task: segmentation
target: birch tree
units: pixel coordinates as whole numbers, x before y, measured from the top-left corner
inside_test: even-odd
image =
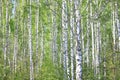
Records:
[[[71,52],[70,50],[71,54],[70,52],[71,56],[71,80],[74,80],[74,74],[75,76],[74,69],[74,55],[75,57],[74,50],[75,52],[74,47],[74,33],[75,35],[74,30],[74,15],[73,17],[74,13],[74,10],[73,12],[74,6],[74,0],[70,0],[70,48]]]
[[[90,30],[90,18],[89,20],[90,16],[89,4],[89,0],[87,0],[88,5],[87,10],[87,14],[88,12],[87,17],[87,31],[86,29],[87,33],[87,39],[86,50],[87,48],[86,53],[86,58],[87,60],[86,59],[87,63],[87,68],[89,65],[89,57],[90,53],[89,49],[90,43],[90,36],[89,38]]]
[[[113,41],[113,54],[112,52],[113,57],[112,55],[113,63],[115,60],[115,56],[116,44],[116,32],[115,19],[116,21],[115,14],[115,6],[114,2],[111,3],[111,7],[112,13],[111,11],[112,21],[111,19],[112,23],[112,27],[111,25],[112,29],[112,33]],[[114,78],[113,80],[115,80],[115,75]],[[114,73],[114,68],[113,71]]]
[[[36,62],[36,71],[38,74],[38,64],[39,66],[38,62],[39,58],[38,60],[39,56],[38,58],[39,54],[38,56],[39,46],[39,0],[36,1],[37,6],[36,15],[36,59],[37,57]]]
[[[113,31],[112,29],[113,39],[113,51],[115,51],[115,47],[116,41],[115,43],[116,38],[115,31],[116,31],[115,22],[115,13],[114,4],[113,2],[111,6],[112,8],[112,27]]]
[[[41,48],[40,61],[40,70],[41,68],[43,63],[44,55],[44,30],[42,20],[41,23],[41,30],[42,28],[41,36],[41,40],[40,38],[41,42],[40,44],[42,45],[40,46]]]
[[[18,24],[17,23],[15,24],[15,28],[14,41],[14,54],[13,58],[14,66],[14,71],[16,72],[17,63],[15,62],[17,62],[17,58],[18,48]],[[13,9],[15,10],[13,16],[15,15],[15,21],[16,23],[18,21],[16,11],[16,1],[14,1],[14,8]]]
[[[32,12],[31,10],[32,0],[30,0],[30,1],[29,5],[30,4],[29,8],[28,21],[28,25],[29,39],[29,48],[30,62],[30,80],[34,80],[33,75],[33,62],[32,55],[33,57],[32,46],[32,16],[31,18]]]
[[[76,30],[76,80],[82,80],[82,58],[81,45],[81,38],[80,34],[81,30],[80,27],[81,29],[80,24],[80,12],[79,7],[80,3],[79,0],[75,0],[74,3],[75,1],[74,5],[75,3],[75,14],[76,20],[75,19]]]
[[[69,71],[68,64],[69,63],[68,60],[68,37],[67,39],[68,35],[68,25],[67,12],[67,1],[66,0],[62,0],[62,32],[63,38],[62,36],[63,40],[63,60],[64,74],[66,80],[68,78],[68,80],[69,80]],[[67,74],[66,75],[66,73],[67,73]],[[68,77],[67,77],[67,76],[68,76]]]
[[[94,28],[92,18],[91,19],[90,24],[91,28],[91,32],[92,40],[92,68],[94,68],[95,64],[95,60],[94,53],[95,55],[94,50],[94,41],[95,43],[94,38]],[[94,16],[93,15],[93,11],[91,10],[93,10],[92,5],[92,1],[90,1],[90,17]]]

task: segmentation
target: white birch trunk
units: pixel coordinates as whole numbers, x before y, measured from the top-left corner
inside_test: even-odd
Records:
[[[113,41],[113,51],[115,51],[115,47],[116,41],[115,43],[116,38],[115,33],[116,30],[115,25],[115,15],[114,4],[111,5],[113,6],[111,6],[113,11],[112,12],[112,29]]]
[[[36,71],[38,74],[38,62],[39,58],[38,60],[39,56],[38,58],[39,54],[38,56],[39,43],[39,34],[38,36],[39,32],[39,27],[38,29],[39,25],[39,0],[36,1],[37,5],[36,16]]]
[[[68,62],[69,64],[68,59],[68,47],[67,49],[68,45],[68,41],[67,36],[68,38],[68,34],[67,31],[68,33],[67,29],[68,31],[68,26],[67,13],[67,1],[66,0],[62,0],[62,26],[63,40],[63,64],[64,70],[65,74],[64,72],[65,76],[64,74],[66,80],[67,78],[69,80],[70,76],[69,78],[69,71]],[[66,73],[67,73],[67,74],[66,75]]]
[[[30,4],[29,11],[30,11],[28,17],[28,25],[29,39],[29,48],[30,62],[30,80],[34,80],[33,75],[33,62],[32,55],[33,57],[32,46],[32,19],[31,21],[32,16],[31,18],[32,13],[31,8],[31,2],[33,1],[30,0]]]
[[[118,37],[118,50],[120,50],[120,23],[118,13],[118,4],[115,0],[115,21],[117,28],[118,35],[117,33]]]
[[[112,2],[111,9],[112,7],[112,30],[113,42],[113,54],[112,59],[113,57],[113,62],[115,62],[115,57],[116,45],[116,36],[117,38],[116,34],[116,30],[117,32],[116,27],[116,23],[115,25],[116,21],[116,13],[115,6],[115,2]],[[113,71],[114,75],[113,80],[115,80],[115,68],[113,68]],[[114,63],[114,65],[115,65],[115,64]]]
[[[80,30],[81,32],[80,25],[80,12],[79,7],[80,3],[79,0],[75,0],[74,3],[75,1],[75,13],[76,21],[75,19],[76,27],[76,39],[77,37],[76,44],[77,42],[76,49],[76,80],[82,80],[82,56],[81,47],[81,43]]]
[[[89,20],[90,22],[89,17],[90,16],[89,5],[87,8],[88,15],[87,13],[87,40],[86,53],[86,57],[87,61],[86,59],[87,63],[87,68],[89,65],[89,57],[90,51],[89,51],[90,39],[89,41],[90,37],[89,38],[90,30],[90,24]],[[87,0],[88,6],[89,4],[89,0]]]
[[[95,28],[95,71],[96,79],[100,80],[98,79],[100,79],[100,70],[99,65],[100,53],[99,55],[100,51],[100,24],[99,20],[97,20],[95,23],[94,30]],[[99,16],[97,11],[96,13],[95,11],[95,19],[98,19],[98,17]],[[97,7],[98,8],[99,8],[99,4],[98,6],[99,1],[97,0],[95,2],[95,3]]]
[[[71,52],[70,50],[71,54],[71,80],[74,80],[74,73],[75,75],[74,70],[74,42],[73,38],[74,34],[74,19],[73,14],[74,16],[73,11],[74,13],[73,8],[73,1],[75,0],[70,0],[70,43],[71,49],[70,47]]]
[[[94,42],[94,28],[92,20],[91,20],[90,25],[91,27],[91,31],[92,35],[91,33],[92,37],[92,68],[96,67],[95,66],[95,58],[94,54],[95,54],[94,50],[95,50],[94,46],[95,42],[94,44],[95,40]],[[92,8],[92,2],[90,2],[90,17],[94,16],[93,15]]]
[[[81,24],[81,33],[82,41],[81,39],[82,49],[82,54],[83,52],[82,59],[83,65],[84,67],[85,57],[85,49],[84,42],[85,38],[84,40],[85,37],[84,32],[84,26],[85,25]],[[84,22],[82,18],[81,21],[82,24]]]
[[[16,64],[18,50],[18,23],[15,24],[15,29],[14,42],[14,54],[13,58],[14,66],[14,70],[16,73],[17,62]],[[16,1],[14,1],[14,11],[15,11],[13,15],[14,17],[15,15],[15,21],[18,22],[16,11]]]
[[[98,75],[98,79],[100,79],[100,72],[99,65],[99,61],[100,53],[99,55],[100,49],[100,44],[99,46],[100,40],[100,22],[98,20],[96,27],[97,27],[96,32],[97,30],[96,41],[96,75]]]
[[[41,37],[41,44],[40,42],[41,46],[41,50],[40,59],[40,69],[41,69],[43,61],[44,55],[44,31],[42,21],[41,22],[41,26],[42,30]]]

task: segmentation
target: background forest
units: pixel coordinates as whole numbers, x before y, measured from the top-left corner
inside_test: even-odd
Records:
[[[120,0],[0,0],[0,80],[120,80]]]

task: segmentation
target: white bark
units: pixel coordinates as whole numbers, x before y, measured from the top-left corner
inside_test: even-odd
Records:
[[[65,73],[64,73],[65,79],[68,79],[69,80],[70,77],[69,77],[69,67],[68,67],[68,63],[70,63],[68,62],[68,48],[67,47],[68,47],[68,40],[67,37],[68,37],[68,35],[67,32],[69,32],[67,31],[68,30],[68,20],[67,20],[67,1],[66,0],[62,0],[63,66],[64,67],[64,71]],[[66,71],[67,71],[67,72]],[[67,73],[67,74],[66,74]]]
[[[99,55],[100,49],[100,44],[99,46],[100,40],[100,22],[98,20],[96,27],[97,27],[96,32],[97,30],[96,35],[96,74],[98,75],[98,79],[100,79],[100,74],[99,61],[100,53]]]
[[[41,69],[44,56],[44,31],[42,21],[41,22],[41,30],[42,28],[41,37],[41,44],[40,42],[41,46],[41,50],[40,59],[40,69]]]
[[[87,46],[86,46],[86,58],[87,60],[86,61],[87,61],[87,66],[89,66],[89,54],[90,54],[90,51],[89,51],[90,40],[89,39],[90,39],[89,34],[90,34],[90,22],[89,22],[90,20],[89,20],[90,13],[89,13],[90,11],[89,11],[89,6],[87,7],[87,12],[88,12],[88,14],[87,14]],[[87,3],[89,3],[89,0],[87,0]],[[88,5],[89,5],[89,4]]]
[[[13,58],[14,66],[14,70],[16,73],[17,61],[16,63],[17,59],[18,47],[18,23],[15,24],[15,29],[14,42],[14,54]],[[14,9],[15,9],[14,12],[15,10],[14,14],[16,22],[18,22],[16,11],[16,1],[14,1],[14,6],[15,4]]]
[[[39,59],[38,55],[39,43],[39,27],[38,29],[39,25],[39,0],[36,1],[37,5],[36,16],[36,71],[38,74],[38,59],[39,61],[38,57]]]
[[[71,53],[71,80],[74,80],[74,73],[75,75],[74,70],[74,42],[73,38],[74,34],[74,19],[73,14],[74,16],[73,11],[74,13],[73,8],[73,1],[75,0],[70,0],[70,43],[71,49],[70,47]]]
[[[32,22],[31,17],[32,19],[31,14],[32,16],[31,6],[31,2],[33,1],[30,0],[30,4],[29,11],[30,11],[28,17],[28,25],[29,39],[29,48],[30,62],[30,80],[34,80],[33,75],[33,62],[32,55],[33,57],[32,44]]]
[[[117,29],[118,35],[117,33],[118,37],[118,50],[120,50],[120,23],[118,13],[118,4],[119,3],[115,2],[115,22]]]
[[[96,79],[100,80],[98,79],[100,79],[100,70],[99,65],[100,53],[99,55],[100,51],[100,22],[99,21],[98,16],[98,12],[95,12],[96,16],[95,14],[95,19],[96,19],[98,19],[98,20],[95,21],[97,22],[94,22],[95,38],[95,73]],[[95,2],[97,9],[99,7],[98,3],[100,2],[97,0]]]
[[[116,29],[115,24],[115,15],[114,4],[111,5],[113,6],[111,6],[113,11],[112,12],[112,28],[113,40],[113,51],[115,51],[115,47],[116,41],[115,43],[116,38],[115,33]]]
[[[115,56],[116,44],[116,30],[117,32],[116,27],[116,23],[115,25],[116,21],[116,15],[115,6],[115,2],[113,2],[111,6],[112,10],[112,30],[113,42],[113,54],[112,59],[113,57],[113,62],[115,62]],[[115,80],[115,67],[114,70],[114,75],[113,80]]]
[[[76,39],[77,37],[76,44],[77,42],[76,49],[76,80],[82,80],[82,56],[81,47],[81,43],[80,30],[81,32],[80,25],[80,12],[79,7],[80,3],[79,0],[75,0],[74,3],[75,1],[75,13],[76,21],[75,19],[76,25]]]
[[[84,40],[85,37],[84,32],[84,26],[85,25],[81,24],[81,35],[82,39],[81,42],[82,46],[82,50],[83,56],[82,54],[83,60],[82,58],[83,64],[84,66],[85,58],[85,49],[84,42],[85,38]],[[82,18],[81,21],[82,24],[84,22]]]
[[[91,28],[91,31],[92,35],[91,33],[92,37],[92,68],[94,68],[95,64],[95,58],[94,53],[95,55],[94,50],[95,50],[94,45],[95,44],[94,41],[95,43],[94,38],[94,28],[93,23],[91,18],[90,24]],[[92,2],[90,2],[90,17],[94,16],[93,15],[92,10]]]

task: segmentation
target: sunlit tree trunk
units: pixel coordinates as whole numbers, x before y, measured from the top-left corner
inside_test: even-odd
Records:
[[[28,17],[28,25],[29,39],[29,48],[30,62],[30,80],[34,80],[33,75],[33,62],[32,55],[33,57],[32,44],[32,21],[31,17],[32,19],[31,14],[32,16],[31,6],[32,0],[30,0],[29,12]]]
[[[117,32],[116,30],[117,34],[117,41],[118,39],[117,43],[118,47],[117,45],[118,49],[117,47],[118,50],[116,51],[120,52],[120,24],[119,11],[119,4],[116,0],[115,3],[115,10],[116,22],[116,26]],[[120,55],[117,53],[116,52],[115,59],[115,79],[119,79],[118,78],[117,74],[119,73],[118,70],[119,67],[118,64],[119,66],[118,62]]]
[[[96,74],[98,77],[99,80],[100,78],[100,71],[99,64],[100,60],[99,62],[100,56],[100,44],[99,46],[100,40],[100,22],[98,21],[96,25],[96,58],[95,56],[96,60]]]
[[[39,0],[36,1],[37,6],[36,15],[36,71],[38,74],[38,67],[39,63],[38,65],[39,58],[38,60],[39,56],[38,54],[39,48]]]
[[[99,34],[100,25],[99,21],[98,21],[94,23],[94,27],[95,35],[95,73],[96,79],[100,79],[100,75],[99,64],[99,59],[100,55],[99,57],[100,53],[99,55],[100,48],[99,45],[100,39],[99,41],[100,32]]]
[[[117,56],[119,55],[115,54],[117,53],[115,52],[120,50],[120,25],[119,18],[118,14],[119,16],[118,11],[118,5],[117,1],[114,1],[112,4],[112,9],[113,7],[112,11],[113,9],[113,16],[112,14],[113,20],[112,18],[113,22],[113,29],[112,27],[113,31],[113,44],[114,42],[113,47],[113,62],[114,66],[113,70],[114,74],[114,80],[116,80],[117,76],[116,77],[117,73],[116,75],[117,69],[117,64],[116,66],[117,60]]]
[[[87,14],[88,12],[87,17],[87,32],[86,30],[87,34],[87,42],[86,46],[87,44],[86,49],[86,55],[87,67],[89,66],[89,57],[90,53],[89,49],[90,43],[90,36],[89,38],[90,30],[90,18],[89,20],[90,16],[89,4],[89,0],[87,0],[88,5],[87,10]]]
[[[65,79],[68,79],[69,80],[69,73],[68,62],[69,64],[68,59],[68,25],[67,12],[67,1],[66,0],[62,0],[62,32],[63,38],[62,36],[63,40],[63,46],[62,44],[63,48],[63,61],[64,73]],[[66,73],[67,73],[67,74],[66,75]]]
[[[120,49],[120,23],[118,13],[118,4],[115,0],[115,22],[117,30],[118,34],[117,32],[118,38],[118,47],[117,45],[119,51]]]
[[[76,42],[76,80],[82,80],[82,58],[81,45],[81,39],[80,34],[81,30],[80,27],[81,29],[80,22],[80,12],[79,8],[80,4],[79,0],[75,0],[74,3],[75,1],[74,5],[75,3],[75,13],[76,21],[75,19],[76,33],[76,39],[77,37]]]
[[[91,19],[90,24],[91,28],[91,32],[92,40],[92,68],[96,67],[95,66],[95,58],[94,53],[95,55],[94,51],[95,47],[94,49],[94,43],[95,45],[94,41],[95,43],[94,38],[94,28],[92,18]],[[90,17],[93,17],[92,4],[92,0],[90,3]]]
[[[41,47],[40,45],[41,49],[40,60],[40,69],[41,69],[43,61],[44,55],[44,29],[42,21],[41,22],[40,26],[41,24],[41,44],[40,42]]]
[[[74,0],[70,0],[70,48],[71,52],[70,50],[71,54],[70,52],[71,56],[71,80],[74,80],[74,74],[75,76],[74,69],[74,55],[75,57],[74,52],[74,15],[73,17],[74,13],[74,10],[73,12],[74,6]]]
[[[115,41],[116,37],[115,32],[116,31],[115,24],[115,12],[114,8],[114,4],[113,2],[111,8],[112,6],[112,29],[113,41],[113,51],[115,51],[115,46],[116,42]]]
[[[83,25],[84,22],[82,18],[81,20],[81,24],[82,22],[81,27],[81,37],[82,41],[81,39],[82,48],[81,46],[82,50],[82,54],[83,53],[82,57],[83,65],[84,67],[85,59],[85,44],[84,46],[85,40],[84,42],[85,38],[86,33],[85,35],[84,33],[84,23]]]
[[[100,65],[99,64],[100,60],[99,62],[100,58],[100,22],[98,18],[98,16],[99,16],[97,11],[96,11],[94,16],[96,20],[96,22],[94,22],[95,38],[95,71],[96,79],[100,80],[98,79],[100,79],[100,67],[99,69]],[[97,0],[95,2],[97,8],[99,9],[98,5],[99,6],[98,4],[100,2]]]
[[[116,41],[116,36],[117,38],[116,33],[117,29],[116,28],[116,14],[115,5],[115,1],[113,1],[111,5],[112,15],[112,30],[113,44],[113,55],[112,53],[113,57],[112,55],[113,64],[116,65],[114,64],[115,62],[116,55],[115,51],[117,50]],[[113,79],[114,80],[116,80],[115,77],[116,79],[115,74],[115,68],[116,67],[112,68],[114,74]]]
[[[16,20],[15,27],[14,40],[14,54],[13,58],[14,66],[14,71],[16,72],[17,63],[15,62],[17,62],[17,58],[18,48],[18,23],[16,22],[18,22],[16,9],[16,1],[14,1],[14,5],[15,5],[14,9],[14,13],[13,16],[15,16],[15,22]]]

